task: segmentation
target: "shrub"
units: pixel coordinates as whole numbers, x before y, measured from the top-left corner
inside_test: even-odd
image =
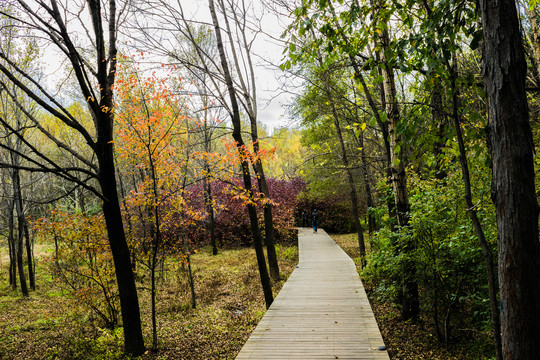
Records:
[[[37,235],[54,242],[55,248],[55,253],[49,264],[51,271],[64,286],[65,290],[72,296],[78,306],[82,306],[81,310],[90,309],[101,321],[101,325],[111,329],[116,328],[119,320],[119,300],[112,256],[109,248],[105,222],[102,215],[95,215],[75,214],[62,211],[51,211],[48,217],[37,220],[33,225]]]

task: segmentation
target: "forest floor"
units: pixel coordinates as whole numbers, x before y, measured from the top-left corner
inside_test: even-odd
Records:
[[[179,264],[178,259],[169,258],[158,293],[158,327],[159,349],[155,352],[148,351],[141,360],[187,359],[191,360],[234,359],[265,311],[254,251],[250,249],[223,250],[218,256],[212,256],[208,250],[202,250],[192,257],[197,303],[197,308],[192,310],[188,279],[185,270]],[[123,336],[120,330],[109,330],[104,328],[90,315],[89,311],[69,297],[65,288],[48,274],[46,262],[52,255],[52,246],[47,244],[36,244],[37,268],[37,290],[32,292],[29,298],[23,300],[18,292],[9,289],[7,274],[8,259],[6,246],[0,248],[0,359],[7,360],[60,359],[102,359],[106,360],[127,359],[122,353]],[[400,321],[398,309],[391,304],[370,299],[373,310],[392,360],[442,359],[491,359],[490,340],[486,333],[470,332],[453,339],[451,344],[447,347],[437,341],[430,319],[421,318],[417,323]],[[151,330],[149,298],[148,284],[141,282],[139,292],[146,347],[151,347]],[[288,277],[297,264],[298,253],[296,247],[278,246],[278,253],[281,272],[284,278]],[[359,256],[356,235],[331,235],[358,265]],[[278,292],[284,281],[275,284],[274,295]],[[364,284],[369,295],[373,284]]]
[[[399,310],[394,304],[382,301],[374,297],[372,289],[375,284],[363,283],[368,296],[379,327],[390,356],[391,360],[417,360],[421,359],[432,360],[463,360],[476,359],[480,360],[495,359],[494,351],[489,334],[468,329],[453,337],[450,343],[446,346],[437,340],[436,333],[431,319],[427,317],[421,317],[416,323],[401,320]],[[360,273],[361,269],[357,236],[356,234],[331,235],[331,237],[342,247],[355,262]]]
[[[197,305],[196,309],[192,309],[189,284],[185,269],[178,265],[178,259],[169,258],[164,277],[159,286],[157,307],[159,344],[156,352],[149,351],[142,356],[143,360],[187,359],[191,360],[234,359],[265,311],[254,249],[223,250],[216,257],[206,250],[202,250],[192,257]],[[91,316],[90,312],[71,298],[63,286],[49,275],[45,263],[52,253],[52,245],[36,244],[37,266],[37,291],[32,291],[29,298],[23,299],[19,292],[10,289],[7,275],[8,259],[6,246],[0,247],[0,360],[67,359],[127,359],[122,353],[123,336],[121,330],[109,330],[104,328]],[[149,349],[152,345],[149,292],[147,283],[138,283],[145,344]],[[296,266],[298,257],[297,246],[279,246],[277,250],[282,277],[286,279]],[[274,295],[282,287],[284,280],[274,284]]]

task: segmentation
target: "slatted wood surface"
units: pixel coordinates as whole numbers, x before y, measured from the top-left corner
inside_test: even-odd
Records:
[[[299,233],[299,264],[286,283],[236,358],[237,360],[252,359],[300,359],[305,360],[328,359],[359,359],[363,360],[380,359],[389,359],[387,351],[378,349],[384,344],[362,284],[359,278],[354,264],[351,258],[322,230],[314,235],[310,229],[300,228]]]

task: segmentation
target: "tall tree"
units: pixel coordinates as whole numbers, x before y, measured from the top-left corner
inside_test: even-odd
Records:
[[[496,210],[498,235],[500,296],[501,302],[501,321],[503,356],[506,359],[531,359],[540,358],[540,289],[540,245],[538,235],[538,218],[539,210],[535,190],[533,157],[534,145],[530,126],[527,99],[525,88],[526,67],[515,0],[480,1],[484,40],[483,47],[483,73],[488,101],[489,122],[486,129],[492,164],[492,197]]]
[[[225,31],[228,37],[235,70],[235,74],[238,79],[238,86],[239,100],[248,116],[249,120],[253,152],[258,155],[260,149],[260,139],[258,133],[258,126],[257,117],[258,113],[256,80],[252,55],[252,46],[254,39],[248,41],[248,13],[245,1],[240,2],[219,0],[219,5],[224,15]],[[274,280],[280,279],[278,262],[275,247],[274,225],[271,199],[263,164],[260,158],[256,157],[253,162],[252,166],[257,178],[259,189],[262,194],[262,202],[265,233],[265,237],[270,273]],[[233,26],[229,20],[229,16],[232,20]],[[241,71],[243,66],[246,71]]]
[[[233,137],[236,143],[241,162],[244,185],[250,199],[247,204],[253,238],[262,286],[265,298],[266,306],[268,309],[273,301],[273,297],[270,279],[267,268],[259,228],[255,204],[253,200],[253,192],[249,164],[249,155],[241,134],[241,121],[237,97],[224,48],[224,44],[221,36],[221,32],[215,6],[213,0],[209,0],[209,6],[215,30],[217,44],[220,57],[222,70],[224,75],[231,104],[231,119],[233,123]]]
[[[76,156],[83,163],[82,167],[64,168],[43,153],[20,133],[16,132],[12,135],[22,140],[32,151],[31,165],[28,170],[54,173],[64,178],[77,183],[101,198],[116,274],[119,291],[124,331],[125,348],[126,352],[137,355],[143,353],[145,348],[143,340],[137,291],[133,274],[129,249],[127,245],[117,191],[114,157],[113,126],[115,113],[113,99],[117,60],[117,44],[118,24],[122,23],[123,9],[117,9],[117,2],[113,0],[105,1],[87,0],[77,10],[73,9],[73,4],[51,0],[49,6],[43,2],[30,3],[23,0],[17,0],[22,15],[16,19],[22,27],[28,27],[32,35],[48,39],[68,60],[82,96],[87,103],[93,122],[93,127],[83,123],[69,112],[58,100],[8,58],[4,52],[0,52],[0,71],[45,111],[51,114],[67,129],[73,130],[86,142],[88,151],[87,157],[75,152],[41,126],[39,121],[29,113],[25,112],[37,128],[47,136],[60,149]],[[81,37],[75,35],[70,26],[72,20],[79,20],[78,24],[89,37],[87,44],[80,43]],[[24,84],[18,77],[22,77],[32,84],[32,89]],[[91,179],[97,180],[99,188],[94,187],[87,181]],[[88,29],[83,16],[89,17],[92,28]],[[91,46],[91,52],[80,49],[85,46]],[[78,14],[74,18],[69,14]]]

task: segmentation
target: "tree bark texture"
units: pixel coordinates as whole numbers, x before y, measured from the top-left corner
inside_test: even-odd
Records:
[[[540,359],[540,262],[540,245],[538,239],[538,206],[535,193],[533,155],[534,148],[529,119],[525,87],[526,66],[515,2],[510,0],[480,0],[484,39],[483,58],[483,74],[488,101],[489,121],[486,129],[492,164],[492,198],[496,209],[499,255],[498,259],[501,309],[502,346],[504,359]]]
[[[115,268],[120,300],[125,342],[125,351],[131,354],[142,354],[144,351],[144,341],[142,337],[142,331],[137,291],[131,264],[131,259],[129,250],[125,235],[119,201],[117,195],[115,173],[112,151],[112,143],[106,141],[102,147],[102,152],[98,152],[98,159],[100,166],[99,182],[105,199],[102,205],[112,254]]]

